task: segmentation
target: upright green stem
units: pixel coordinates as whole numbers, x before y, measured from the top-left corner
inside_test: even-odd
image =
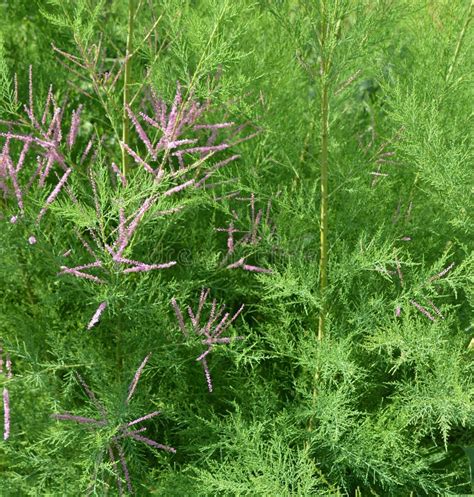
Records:
[[[454,54],[453,59],[448,69],[446,76],[446,83],[449,83],[452,76],[453,71],[456,65],[464,38],[467,31],[468,26],[471,21],[473,16],[474,6],[474,0],[471,0],[470,6],[468,8],[467,14],[463,26],[459,35]]]
[[[321,124],[320,175],[320,187],[321,191],[320,210],[320,278],[319,285],[320,289],[321,307],[319,316],[318,333],[318,340],[322,340],[325,333],[325,328],[327,308],[326,296],[327,290],[328,243],[328,154],[329,132],[329,60],[326,51],[327,33],[326,4],[322,1],[322,15],[320,39],[321,59],[320,73],[321,87],[321,98],[320,102]]]
[[[327,51],[329,23],[326,0],[321,0],[321,21],[318,37],[320,52],[320,117],[321,121],[320,148],[320,188],[321,192],[320,209],[320,272],[319,283],[321,302],[318,329],[318,342],[322,341],[325,334],[325,328],[327,309],[327,289],[328,281],[327,277],[328,255],[328,211],[329,207],[328,188],[328,164],[329,132],[329,74],[331,63],[332,51]],[[317,397],[319,377],[319,370],[316,366],[313,380],[312,403],[314,409]],[[308,432],[313,431],[313,415],[308,422]]]
[[[122,142],[128,145],[129,141],[129,120],[126,108],[129,104],[130,100],[131,70],[131,58],[133,46],[133,32],[135,12],[135,0],[128,0],[128,20],[127,37],[126,54],[124,72],[123,101],[122,128]],[[122,172],[125,177],[128,169],[129,158],[128,154],[122,145]]]
[[[322,340],[325,333],[325,327],[327,307],[326,297],[327,283],[328,247],[328,149],[329,127],[328,118],[329,120],[328,86],[324,73],[321,94],[321,137],[320,182],[321,193],[320,210],[320,294],[322,302],[319,318],[318,335],[318,340]]]

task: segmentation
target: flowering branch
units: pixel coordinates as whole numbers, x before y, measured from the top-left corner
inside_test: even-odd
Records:
[[[4,386],[2,397],[3,402],[4,418],[4,432],[3,436],[4,440],[8,439],[10,435],[10,403],[9,390]],[[0,344],[0,374],[4,374],[9,381],[12,377],[12,370],[10,357],[7,353],[5,364],[5,373],[3,370],[3,349]]]
[[[257,234],[261,226],[263,228],[263,209],[259,209],[256,213],[255,200],[255,196],[253,192],[249,198],[236,198],[239,200],[250,201],[250,227],[247,231],[242,231],[235,228],[235,221],[239,219],[237,212],[233,211],[233,219],[227,228],[215,228],[216,231],[227,233],[227,254],[221,262],[227,269],[235,269],[240,268],[247,271],[253,272],[270,274],[272,270],[245,263],[248,257],[243,257],[232,263],[225,265],[228,261],[231,255],[235,253],[237,247],[241,245],[257,245],[263,238]],[[265,220],[265,224],[270,225],[269,213],[271,206],[271,200],[269,200],[266,211]],[[241,233],[245,235],[237,241],[235,238],[235,233]]]
[[[153,440],[137,434],[146,431],[146,426],[130,432],[129,427],[150,419],[160,414],[158,410],[128,422],[120,424],[115,431],[118,435],[110,436],[106,449],[112,464],[116,477],[119,494],[123,495],[123,490],[116,457],[114,450],[118,454],[118,458],[120,462],[129,493],[133,493],[133,489],[124,451],[119,442],[120,439],[126,438],[130,438],[148,445],[155,448],[169,452],[175,453],[176,449],[172,447],[158,443]],[[78,374],[79,380],[85,391],[88,396],[95,405],[98,411],[101,415],[101,419],[97,419],[74,415],[69,413],[57,414],[52,414],[51,417],[59,421],[71,421],[90,426],[94,429],[98,429],[114,424],[104,406],[98,401],[90,388]],[[128,395],[124,403],[128,405],[134,393],[143,370],[151,354],[148,354],[142,362],[136,372],[128,390]]]
[[[193,331],[196,335],[206,337],[201,340],[202,345],[207,346],[206,350],[195,359],[202,364],[209,392],[213,392],[213,385],[206,357],[212,350],[215,344],[229,344],[234,340],[243,340],[244,336],[228,337],[220,337],[237,318],[243,310],[244,306],[243,304],[234,315],[229,319],[230,313],[225,313],[221,319],[225,309],[225,304],[217,309],[217,304],[215,299],[213,299],[210,314],[206,323],[201,326],[201,316],[204,305],[210,292],[210,289],[202,289],[198,305],[195,313],[190,306],[186,307],[191,321]],[[170,300],[178,320],[179,326],[185,337],[189,338],[189,333],[184,322],[183,314],[175,298]],[[221,318],[219,322],[216,321]]]

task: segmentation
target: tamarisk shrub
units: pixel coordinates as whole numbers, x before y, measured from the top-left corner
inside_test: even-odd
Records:
[[[276,496],[404,496],[466,495],[472,492],[473,430],[472,201],[473,1],[377,0],[202,0],[30,1],[0,2],[0,340],[14,367],[14,378],[0,373],[2,432],[9,437],[0,441],[0,495],[10,496]]]

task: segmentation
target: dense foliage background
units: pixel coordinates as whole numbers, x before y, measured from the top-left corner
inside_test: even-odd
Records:
[[[22,0],[0,2],[0,185],[0,342],[11,361],[13,374],[0,373],[0,385],[9,392],[10,432],[0,443],[0,496],[41,496],[118,495],[117,478],[125,495],[129,479],[138,496],[345,496],[472,495],[470,462],[474,465],[473,298],[473,159],[474,43],[473,2],[457,0],[135,0],[132,37],[133,57],[125,60],[130,6],[126,0]],[[130,106],[137,116],[148,107],[149,87],[171,107],[178,83],[198,102],[212,101],[201,122],[242,124],[230,150],[209,156],[208,167],[237,153],[240,157],[216,171],[204,188],[188,188],[166,197],[162,192],[176,185],[170,180],[142,219],[127,249],[129,258],[151,264],[177,261],[172,268],[122,274],[112,267],[108,285],[58,272],[93,261],[80,238],[104,255],[119,221],[120,205],[132,216],[158,188],[144,168],[129,157],[124,187],[111,167],[112,162],[123,166],[121,143],[124,119],[130,127],[128,145],[144,158],[148,150],[123,108],[124,69],[113,86],[110,75],[128,63]],[[51,83],[55,102],[63,109],[64,138],[79,106],[83,106],[75,145],[60,147],[71,172],[67,184],[37,223],[37,216],[64,173],[57,163],[42,189],[35,182],[24,196],[24,212],[19,211],[14,176],[24,186],[37,166],[36,151],[30,150],[18,175],[7,163],[7,152],[16,163],[25,140],[7,138],[8,133],[37,136],[37,130],[28,119],[30,65],[35,112],[41,116]],[[191,332],[187,306],[196,309],[202,288],[211,289],[202,315],[209,316],[212,298],[234,316],[243,303],[245,307],[223,336],[235,338],[215,346],[207,358],[214,389],[209,392],[202,366],[196,359],[205,349],[198,338],[184,336],[171,302],[174,297]],[[321,100],[323,86],[328,92],[329,263],[325,305],[320,293],[320,173],[323,126]],[[154,411],[162,413],[141,423],[149,438],[176,449],[176,453],[160,450],[128,436],[121,441],[130,477],[109,456],[108,448],[118,426]],[[51,418],[60,413],[98,419],[97,405],[77,377],[78,372],[109,413],[106,427]],[[132,399],[126,403],[127,389],[138,367],[150,352]],[[101,302],[108,303],[96,325],[86,329]],[[324,336],[317,337],[320,312],[327,318]],[[90,138],[95,136],[92,154],[80,160]],[[234,229],[235,250],[229,249],[229,227]],[[227,129],[221,128],[218,136],[227,141]],[[331,67],[321,70],[330,53]]]

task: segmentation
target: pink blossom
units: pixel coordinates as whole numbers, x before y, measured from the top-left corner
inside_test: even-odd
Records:
[[[48,197],[43,208],[41,210],[37,218],[37,223],[42,218],[50,204],[55,200],[59,193],[62,188],[63,187],[72,171],[69,167],[56,186]]]
[[[422,306],[415,301],[411,299],[410,303],[415,306],[418,310],[432,321],[435,321],[435,318]]]
[[[161,414],[161,411],[155,411],[132,421],[127,424],[126,426],[129,427],[133,425],[151,418]]]
[[[9,392],[7,388],[3,388],[3,394],[4,416],[4,440],[8,439],[10,435],[10,411]]]
[[[92,329],[99,321],[101,315],[107,306],[107,302],[104,301],[99,305],[92,318],[87,327],[88,330]]]
[[[440,272],[431,277],[430,277],[429,281],[432,281],[441,278],[445,275],[454,267],[455,263],[454,262]]]
[[[129,403],[133,395],[143,370],[145,366],[151,355],[151,353],[149,353],[144,359],[137,370],[133,379],[129,387],[128,394],[126,401],[126,403]]]
[[[73,110],[71,125],[70,130],[67,141],[68,148],[72,148],[75,142],[79,126],[80,120],[80,116],[82,109],[83,105],[79,105],[78,109],[74,111]]]
[[[176,449],[172,447],[157,443],[155,441],[142,436],[132,433],[130,436],[136,440],[143,442],[153,447],[164,450],[169,452],[176,453]]]

